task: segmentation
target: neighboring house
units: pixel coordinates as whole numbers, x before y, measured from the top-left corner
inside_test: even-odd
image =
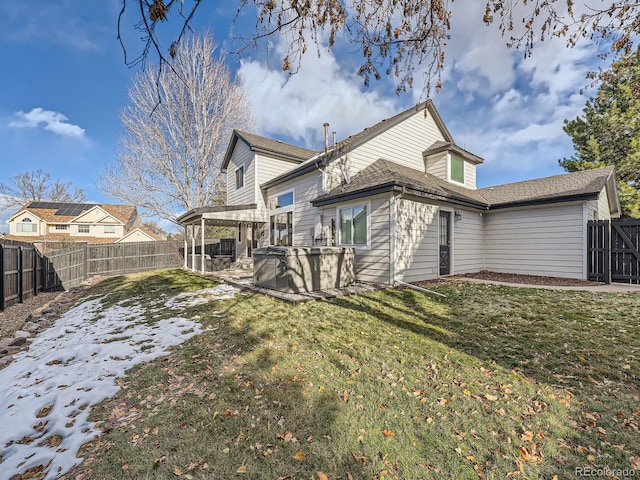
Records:
[[[259,246],[278,245],[308,246],[327,245],[355,247],[357,279],[390,284],[433,279],[441,276],[489,270],[498,272],[554,276],[587,279],[587,221],[595,219],[608,219],[621,215],[614,170],[604,168],[478,189],[476,185],[476,169],[484,159],[457,146],[431,101],[427,101],[331,146],[320,153],[234,130],[222,167],[227,176],[227,206],[191,210],[178,219],[184,224],[237,225],[237,254],[239,258],[251,256],[251,250]]]
[[[141,228],[142,224],[135,206],[86,203],[52,202],[43,202],[35,201],[27,204],[9,218],[9,233],[5,238],[29,242],[64,242],[107,243],[152,241],[160,240],[158,236]]]

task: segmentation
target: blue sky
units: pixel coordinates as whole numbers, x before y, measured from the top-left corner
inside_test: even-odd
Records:
[[[0,0],[0,147],[0,181],[8,183],[13,175],[41,168],[64,181],[85,189],[89,201],[115,202],[96,189],[96,179],[105,165],[113,162],[120,126],[119,113],[127,104],[127,89],[138,68],[127,68],[116,35],[117,18],[121,5],[121,0],[88,1],[84,0]],[[487,28],[482,22],[483,2],[454,2],[453,29],[447,47],[447,66],[443,75],[444,90],[431,96],[457,143],[486,160],[478,170],[478,185],[484,186],[562,173],[556,160],[572,154],[570,138],[562,131],[562,120],[579,115],[587,98],[577,92],[588,84],[584,74],[598,65],[597,46],[589,42],[567,50],[562,40],[546,41],[535,46],[533,56],[524,60],[522,51],[508,49],[496,28]],[[227,58],[230,67],[247,82],[257,133],[312,148],[319,148],[323,122],[329,122],[340,140],[426,98],[420,89],[397,96],[390,81],[373,82],[367,89],[355,72],[361,55],[351,46],[332,53],[323,50],[319,59],[312,48],[303,59],[301,72],[290,78],[281,71],[278,54],[284,50],[276,38],[269,61],[261,51]],[[202,6],[194,26],[196,31],[211,30],[221,47],[229,47],[229,31],[237,3],[207,1]],[[134,54],[141,46],[130,22],[125,25],[127,45]],[[250,10],[244,14],[249,22]]]

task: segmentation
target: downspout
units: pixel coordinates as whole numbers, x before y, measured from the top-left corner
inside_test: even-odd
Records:
[[[404,185],[400,194],[398,195],[392,195],[390,199],[390,282],[393,287],[397,283],[396,279],[397,251],[396,239],[397,231],[397,201],[403,197],[406,191],[406,187]]]

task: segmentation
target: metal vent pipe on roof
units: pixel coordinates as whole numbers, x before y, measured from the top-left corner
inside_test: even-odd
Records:
[[[332,133],[332,147],[336,145],[336,133],[334,130]]]
[[[325,154],[328,151],[329,147],[329,123],[326,122],[323,124],[324,128],[325,150]]]

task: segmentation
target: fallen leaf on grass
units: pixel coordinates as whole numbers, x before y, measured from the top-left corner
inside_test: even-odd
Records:
[[[178,467],[174,467],[173,471],[174,475],[179,476],[183,475],[182,474],[182,472],[180,468]]]
[[[316,474],[318,478],[318,480],[328,480],[328,479],[327,475],[320,471],[319,470]]]
[[[386,429],[381,432],[387,437],[395,437],[395,433],[393,431]]]
[[[247,458],[245,458],[242,463],[240,467],[235,471],[238,473],[246,473],[247,468],[246,465]]]
[[[366,466],[367,458],[367,457],[363,455],[356,455],[355,453],[351,452],[355,462],[362,462],[364,466],[365,464]]]
[[[633,456],[629,458],[629,460],[631,469],[636,471],[640,470],[640,456]]]
[[[294,458],[295,458],[300,460],[305,458],[309,455],[304,453],[300,450],[299,450],[295,453]]]

